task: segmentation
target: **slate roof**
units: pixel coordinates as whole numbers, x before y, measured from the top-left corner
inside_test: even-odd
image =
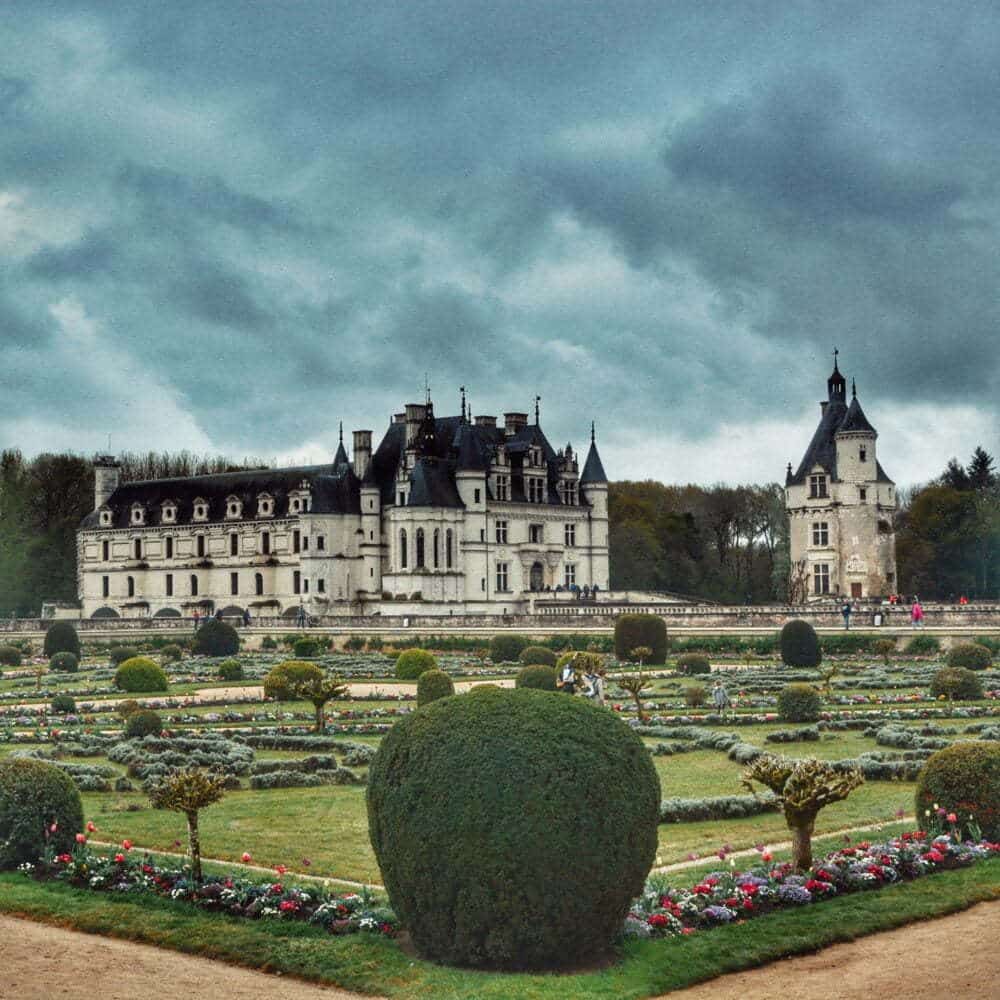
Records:
[[[867,432],[877,436],[876,432],[867,419],[855,395],[839,428],[837,432]]]
[[[581,484],[592,483],[606,483],[608,480],[596,447],[596,443],[592,440],[588,454],[580,479]]]

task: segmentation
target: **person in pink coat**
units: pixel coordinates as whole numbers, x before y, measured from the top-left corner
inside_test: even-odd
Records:
[[[919,598],[915,597],[911,610],[911,622],[914,628],[922,628],[924,615],[923,609],[919,601]]]

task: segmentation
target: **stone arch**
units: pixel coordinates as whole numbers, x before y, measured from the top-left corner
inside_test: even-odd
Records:
[[[119,613],[114,609],[108,606],[104,606],[94,611],[91,616],[92,619],[117,619],[121,617]]]
[[[154,613],[153,617],[156,618],[166,619],[181,618],[182,616],[181,612],[174,608],[162,608]]]

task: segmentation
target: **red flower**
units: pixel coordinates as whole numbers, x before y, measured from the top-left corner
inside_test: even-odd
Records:
[[[696,929],[692,927],[683,927],[681,931],[682,935],[687,935],[695,933]]]
[[[742,906],[744,910],[750,911],[753,910],[754,904],[752,899],[748,898],[743,900]]]
[[[124,850],[127,851],[131,850],[133,845],[132,841],[128,839],[124,839],[121,845]]]
[[[286,866],[282,864],[278,864],[280,865],[275,866],[275,871],[280,875],[284,875],[288,870]]]
[[[71,855],[67,854],[61,854],[56,857],[56,861],[63,864],[67,864],[71,863],[72,859]]]
[[[657,927],[663,927],[669,924],[668,918],[663,914],[656,913],[647,918],[647,922],[650,926]]]
[[[772,862],[773,858],[772,854],[768,852],[764,852],[761,856],[763,862],[767,863]]]
[[[948,813],[947,817],[947,821],[954,824],[958,822],[956,813],[952,812],[953,813]]]
[[[92,821],[88,821],[86,825],[86,830],[88,833],[92,833],[96,831],[96,825]]]
[[[114,860],[118,863],[123,863],[125,860],[125,855],[122,853],[118,853],[114,856]]]
[[[299,909],[299,904],[297,902],[290,900],[284,900],[279,905],[279,911],[284,912],[294,912]]]
[[[79,844],[86,844],[87,839],[86,835],[82,833],[77,833],[75,836],[76,842]]]
[[[252,859],[252,855],[248,852],[244,852],[241,856],[241,861],[244,863],[249,863]]]

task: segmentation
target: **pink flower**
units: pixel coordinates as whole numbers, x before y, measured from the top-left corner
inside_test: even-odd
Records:
[[[77,833],[75,836],[76,842],[79,844],[86,844],[87,839],[86,835],[82,833]]]
[[[88,833],[92,833],[96,831],[96,825],[92,821],[88,821],[86,825],[86,830]]]
[[[956,813],[952,812],[953,813],[948,813],[947,817],[947,821],[954,824],[958,822]]]
[[[127,851],[131,850],[133,845],[132,841],[128,839],[124,839],[121,845],[124,850]]]
[[[50,827],[50,829],[49,827],[50,833],[55,833],[58,829],[58,822],[53,822]]]
[[[251,862],[252,858],[251,854],[248,852],[244,852],[241,856],[241,860],[243,863],[247,863]]]

